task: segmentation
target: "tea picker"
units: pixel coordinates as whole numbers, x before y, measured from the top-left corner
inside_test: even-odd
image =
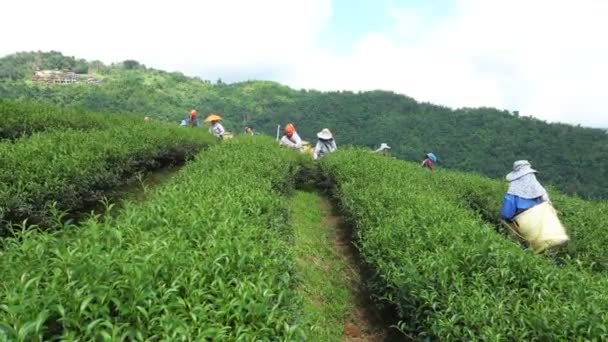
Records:
[[[211,125],[209,129],[209,132],[215,136],[220,139],[224,139],[225,130],[223,126],[220,122],[222,120],[221,116],[220,116],[216,114],[210,114],[205,120],[205,122],[212,124]]]
[[[531,164],[526,160],[520,160],[513,163],[513,170],[505,177],[509,184],[508,190],[503,200],[501,211],[501,218],[509,222],[509,226],[516,235],[527,241],[535,253],[540,253],[549,248],[560,246],[568,242],[569,238],[557,215],[546,190],[538,181],[535,175],[537,171],[531,168]]]
[[[317,133],[318,141],[313,152],[313,159],[317,160],[337,150],[337,147],[333,135],[329,129],[325,128]]]
[[[288,123],[285,127],[283,136],[280,140],[280,144],[292,148],[303,151],[303,145],[302,140],[296,130],[294,124]]]
[[[189,122],[192,127],[194,127],[198,126],[198,124],[197,111],[193,109],[190,113],[189,116]]]
[[[437,163],[438,158],[437,158],[435,154],[431,152],[425,152],[423,161],[422,162],[421,166],[424,168],[426,167],[432,171],[434,170],[434,164]]]
[[[390,152],[391,147],[385,143],[381,143],[380,147],[373,152],[378,153],[386,155]]]

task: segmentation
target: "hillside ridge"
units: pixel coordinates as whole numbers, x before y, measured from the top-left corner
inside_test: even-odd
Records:
[[[100,112],[149,114],[154,119],[177,123],[186,117],[190,109],[195,108],[202,114],[217,112],[224,116],[226,129],[239,133],[246,126],[252,126],[259,132],[275,135],[277,126],[292,121],[304,139],[314,141],[317,132],[324,127],[330,128],[335,134],[339,146],[349,144],[376,149],[383,141],[391,146],[393,155],[404,160],[419,161],[425,149],[434,151],[442,161],[439,166],[477,173],[501,179],[510,169],[514,160],[527,159],[540,171],[539,178],[545,183],[553,184],[566,193],[589,198],[608,198],[608,135],[605,130],[547,122],[508,111],[491,108],[452,108],[417,101],[413,98],[388,91],[335,91],[327,92],[303,89],[297,90],[272,81],[249,81],[227,84],[220,80],[214,82],[176,72],[168,72],[152,69],[132,60],[106,65],[98,61],[88,61],[64,56],[60,52],[14,54],[0,59],[0,98],[38,101],[63,106],[76,106]],[[59,85],[33,84],[29,78],[34,73],[34,67],[86,71],[101,76],[105,82],[91,84],[82,83]]]

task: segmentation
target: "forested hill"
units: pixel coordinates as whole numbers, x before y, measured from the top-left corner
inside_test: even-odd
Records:
[[[177,122],[186,117],[189,110],[194,107],[201,113],[217,112],[224,116],[228,130],[240,132],[245,125],[253,125],[257,131],[275,135],[277,125],[293,121],[304,139],[314,141],[315,133],[325,126],[334,131],[338,145],[351,144],[375,148],[383,141],[393,147],[393,155],[408,160],[420,160],[424,150],[432,150],[440,157],[441,166],[480,173],[493,177],[502,177],[509,171],[514,160],[527,158],[541,173],[538,177],[546,183],[552,183],[565,192],[589,198],[608,198],[608,135],[605,130],[558,124],[552,124],[493,108],[455,109],[419,102],[406,96],[384,91],[360,92],[322,92],[311,90],[297,90],[268,81],[255,81],[232,84],[187,77],[180,73],[171,73],[147,68],[133,60],[107,66],[99,62],[88,62],[52,53],[20,53],[0,59],[0,98],[38,100],[63,105],[76,105],[97,111],[147,114],[157,119]],[[44,85],[33,83],[31,79],[35,69],[60,69],[90,73],[104,81],[94,84]]]

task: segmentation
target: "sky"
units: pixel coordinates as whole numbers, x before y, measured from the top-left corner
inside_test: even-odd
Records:
[[[608,13],[608,1],[604,0],[344,0],[176,0],[169,1],[94,0],[5,0],[0,2],[0,56],[20,51],[55,50],[68,55],[111,63],[133,58],[150,67],[229,82],[257,79],[273,80],[298,89],[339,90],[388,90],[408,95],[422,101],[454,107],[488,106],[515,111],[551,122],[562,122],[595,127],[608,127]]]

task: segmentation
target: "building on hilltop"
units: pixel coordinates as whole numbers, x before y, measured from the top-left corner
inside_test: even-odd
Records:
[[[37,70],[31,80],[36,83],[55,84],[69,84],[85,82],[90,83],[97,83],[101,82],[101,79],[85,74],[78,74],[74,72],[70,71],[50,70]]]

